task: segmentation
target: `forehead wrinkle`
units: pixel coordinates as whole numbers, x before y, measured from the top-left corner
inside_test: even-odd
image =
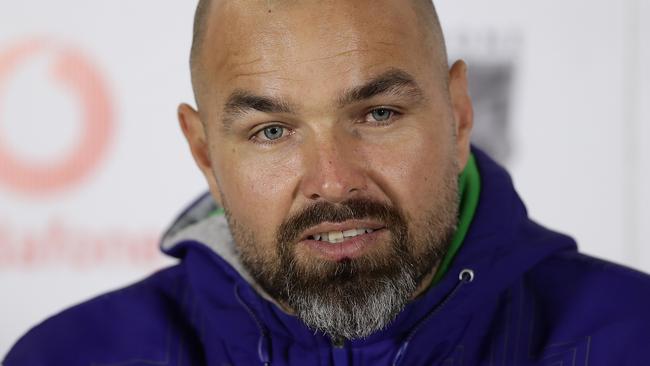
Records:
[[[325,61],[335,59],[335,58],[347,56],[356,53],[370,52],[370,49],[351,49],[349,50],[342,51],[332,55],[319,57],[295,61],[288,63],[288,67],[276,69],[268,70],[244,72],[235,73],[229,80],[233,80],[241,77],[256,76],[268,75],[268,74],[285,72],[290,69],[298,65],[314,62]],[[234,68],[238,68],[257,63],[262,60],[262,56],[257,59],[249,62],[234,65]],[[295,78],[277,76],[273,79],[291,81],[295,81]]]
[[[334,59],[340,57],[347,56],[356,53],[362,53],[371,51],[368,49],[350,49],[352,50],[347,50],[339,52],[333,55],[319,57],[302,60],[296,62],[295,64],[299,64],[312,62],[323,61]]]
[[[266,75],[279,72],[283,70],[279,69],[274,69],[272,70],[256,71],[246,72],[236,73],[232,76],[231,80],[232,80],[243,77],[258,76]]]
[[[253,64],[258,63],[264,59],[260,56],[254,59],[255,60],[247,61],[243,62],[235,65],[235,67],[239,67],[246,66]]]

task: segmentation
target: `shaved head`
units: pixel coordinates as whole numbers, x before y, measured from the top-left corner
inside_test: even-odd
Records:
[[[195,14],[193,32],[193,37],[191,50],[190,57],[190,63],[192,72],[194,72],[196,63],[199,56],[204,37],[206,30],[205,30],[207,21],[206,20],[212,0],[199,0],[198,6],[197,6]]]
[[[436,67],[438,67],[441,74],[446,80],[448,65],[447,55],[444,37],[435,6],[431,0],[409,0],[416,9],[419,16],[420,25],[425,26],[427,35],[426,44],[436,50],[437,57],[434,61]],[[213,3],[222,0],[199,0],[195,14],[193,30],[193,37],[190,56],[190,64],[192,76],[192,84],[198,104],[198,86],[200,78],[201,68],[201,57],[204,46],[210,13]],[[278,2],[278,0],[267,0],[265,6],[274,2]]]

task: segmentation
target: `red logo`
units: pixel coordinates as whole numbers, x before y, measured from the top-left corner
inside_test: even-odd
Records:
[[[3,138],[2,127],[2,120],[0,120],[0,184],[20,193],[32,195],[44,195],[54,193],[77,184],[95,170],[107,151],[113,132],[113,110],[106,84],[97,69],[80,51],[70,48],[55,47],[54,43],[44,40],[34,40],[16,45],[0,53],[0,112],[12,106],[2,105],[3,97],[10,79],[26,62],[47,52],[54,53],[53,62],[48,66],[52,82],[63,91],[71,92],[77,100],[81,112],[82,124],[78,139],[65,155],[46,162],[29,159],[12,150]]]

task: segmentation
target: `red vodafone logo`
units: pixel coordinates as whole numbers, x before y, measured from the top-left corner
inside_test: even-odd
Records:
[[[52,62],[48,65],[49,77],[42,82],[52,83],[62,92],[73,96],[80,112],[81,130],[66,153],[44,161],[36,161],[27,157],[13,149],[5,138],[5,124],[0,118],[0,184],[16,192],[31,195],[48,195],[75,186],[96,169],[108,150],[113,133],[113,108],[106,84],[97,68],[79,51],[69,47],[64,48],[48,40],[33,40],[18,44],[5,50],[0,50],[0,111],[13,107],[4,103],[7,87],[12,77],[29,61],[46,53],[53,53]],[[51,124],[56,122],[56,116],[52,116]]]

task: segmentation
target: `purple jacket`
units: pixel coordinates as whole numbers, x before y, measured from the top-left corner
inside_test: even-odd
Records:
[[[206,215],[215,208],[209,196],[204,196],[183,213],[167,234],[162,245],[165,252],[180,259],[180,263],[129,287],[104,295],[60,313],[37,326],[17,342],[4,361],[3,366],[36,366],[45,365],[78,366],[208,365],[213,366],[236,365],[569,365],[577,366],[650,365],[650,277],[630,269],[578,253],[572,239],[544,228],[529,219],[507,173],[480,151],[474,150],[482,181],[482,190],[478,209],[462,248],[442,281],[408,306],[389,327],[365,339],[347,342],[341,347],[334,346],[327,337],[309,330],[298,319],[283,312],[254,283],[238,261],[225,221],[222,216]]]

